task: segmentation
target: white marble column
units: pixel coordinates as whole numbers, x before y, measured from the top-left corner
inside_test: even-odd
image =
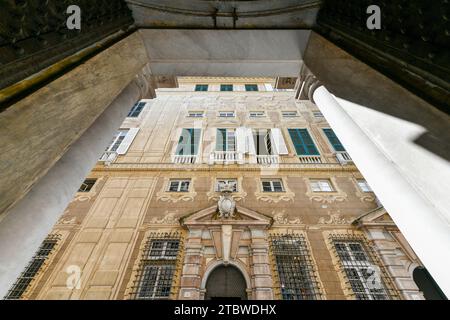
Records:
[[[114,132],[118,129],[135,102],[143,98],[148,98],[148,94],[151,90],[148,69],[144,69],[142,74],[138,74],[134,80],[125,88],[96,120],[92,125],[69,149],[62,157],[30,191],[25,197],[12,208],[0,222],[0,297],[4,296],[36,252],[42,242],[74,196],[80,186],[110,142]]]
[[[354,121],[342,107],[333,95],[323,86],[315,86],[307,90],[312,98],[352,157],[355,163],[366,179],[382,203],[414,250],[446,295],[450,297],[450,229],[446,220],[433,205],[429,200],[424,198],[405,178],[401,173],[395,163],[391,161]]]

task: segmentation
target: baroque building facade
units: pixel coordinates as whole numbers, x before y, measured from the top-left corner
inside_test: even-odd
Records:
[[[295,90],[276,89],[275,78],[216,78],[178,77],[178,88],[157,89],[157,98],[141,101],[134,106],[109,146],[7,297],[11,299],[209,299],[228,298],[253,299],[424,299],[413,279],[413,270],[422,264],[377,198],[319,110],[311,101],[296,99]]]

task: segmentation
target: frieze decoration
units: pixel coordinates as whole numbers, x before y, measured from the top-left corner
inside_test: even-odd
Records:
[[[166,210],[163,216],[161,217],[154,217],[150,220],[150,224],[157,224],[174,225],[178,225],[179,223],[179,221],[177,217],[178,211],[179,210],[171,211]]]
[[[282,177],[283,184],[285,192],[263,192],[262,188],[262,184],[260,178],[255,178],[256,186],[257,184],[257,191],[254,193],[257,200],[270,203],[278,203],[282,201],[287,201],[285,202],[294,201],[295,195],[295,193],[291,191],[288,187],[287,182],[285,177]]]
[[[327,203],[342,202],[346,200],[348,196],[344,191],[340,190],[334,178],[334,177],[329,178],[332,183],[333,187],[335,191],[331,192],[313,192],[311,189],[310,183],[310,179],[305,177],[306,178],[303,178],[306,184],[307,190],[306,195],[310,200],[311,202],[315,201],[321,203]]]
[[[331,225],[329,224],[340,225],[346,225],[351,224],[352,220],[353,219],[347,219],[341,215],[339,209],[336,213],[332,213],[331,211],[328,212],[328,216],[324,217],[323,216],[318,219],[318,224],[324,224]]]
[[[63,213],[62,215],[58,220],[56,224],[59,225],[72,225],[76,224],[76,216],[70,217],[65,216],[68,214],[70,210],[68,209],[66,209]]]
[[[243,178],[239,177],[238,179],[237,177],[237,190],[236,192],[232,192],[231,197],[232,197],[234,201],[238,202],[244,199],[247,195],[242,186],[242,182]],[[216,182],[218,178],[216,176],[211,179],[211,185],[210,189],[207,193],[208,201],[218,201],[220,197],[220,192],[216,191]],[[223,178],[226,179],[228,178]]]
[[[274,222],[274,225],[294,225],[303,224],[303,222],[301,218],[299,217],[291,219],[285,214],[285,210],[283,210],[279,212],[272,211],[273,218]]]
[[[169,192],[168,189],[169,182],[170,178],[165,178],[161,190],[156,194],[157,200],[157,201],[166,202],[170,202],[174,203],[181,202],[193,201],[197,194],[197,192],[195,192],[194,185],[195,177],[190,180],[191,181],[188,192]]]

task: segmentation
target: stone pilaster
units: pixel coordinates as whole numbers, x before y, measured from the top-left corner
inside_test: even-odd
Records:
[[[257,228],[251,230],[251,259],[252,281],[252,298],[255,300],[266,300],[274,298],[273,291],[273,282],[270,269],[269,248],[267,240],[267,231],[263,229],[255,229]]]
[[[200,285],[201,283],[202,252],[202,229],[190,230],[186,244],[185,251],[185,256],[181,279],[179,299],[182,300],[197,300],[201,299]]]

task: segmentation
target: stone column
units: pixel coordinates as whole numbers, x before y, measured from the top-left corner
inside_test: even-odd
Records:
[[[201,242],[202,240],[202,229],[197,229],[195,230],[189,230],[189,233],[185,248],[185,257],[183,265],[181,281],[180,283],[179,300],[198,300],[203,299],[204,292],[200,293],[201,277],[202,251],[203,247]]]
[[[150,85],[150,73],[147,66],[124,89],[86,131],[48,172],[45,176],[36,183],[28,194],[10,210],[0,222],[0,297],[4,296],[35,253],[43,240],[50,231],[74,196],[84,179],[89,173],[106,147],[111,141],[113,134],[120,126],[133,104],[140,99],[154,97]]]
[[[401,171],[394,162],[387,158],[385,154],[366,134],[342,107],[335,98],[326,88],[316,81],[309,81],[310,85],[302,88],[318,107],[349,153],[357,166],[367,180],[378,197],[416,253],[432,275],[446,295],[450,295],[450,277],[447,276],[450,263],[450,235],[448,223],[435,207],[417,191],[411,183],[405,179]]]
[[[251,259],[252,281],[252,300],[270,300],[274,298],[273,291],[273,282],[270,268],[269,249],[269,245],[267,241],[267,231],[264,229],[251,228],[251,233],[252,238],[251,247]]]

